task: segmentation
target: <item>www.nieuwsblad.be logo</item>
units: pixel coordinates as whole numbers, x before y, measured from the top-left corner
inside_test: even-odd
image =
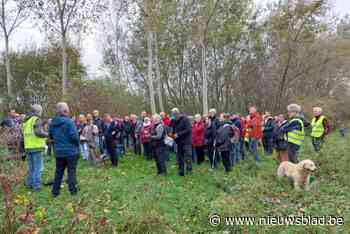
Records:
[[[209,224],[214,227],[218,226],[222,223],[227,226],[236,226],[234,225],[240,226],[245,225],[243,226],[264,225],[297,225],[301,226],[302,225],[306,226],[307,225],[316,225],[333,226],[337,226],[344,225],[344,217],[324,216],[319,217],[305,216],[295,216],[279,217],[269,216],[257,218],[258,217],[242,217],[236,216],[221,218],[220,214],[213,214],[209,216]]]

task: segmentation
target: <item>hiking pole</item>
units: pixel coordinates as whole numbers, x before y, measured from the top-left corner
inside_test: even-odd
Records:
[[[213,160],[212,165],[212,169],[214,169],[215,165],[216,151],[216,145],[215,147],[216,143],[216,140],[214,140],[214,144],[212,145],[214,145]]]

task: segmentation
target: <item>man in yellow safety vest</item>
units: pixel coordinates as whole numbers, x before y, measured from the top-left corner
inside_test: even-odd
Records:
[[[312,130],[311,135],[312,139],[312,143],[316,152],[320,151],[324,142],[325,136],[329,134],[330,130],[330,126],[328,121],[326,117],[322,114],[322,108],[318,107],[314,107],[313,110],[313,114],[314,116],[311,122]]]
[[[37,104],[31,106],[31,110],[32,112],[25,117],[22,128],[23,132],[25,153],[27,154],[28,162],[28,175],[26,184],[29,189],[33,189],[35,192],[40,191],[41,185],[41,175],[43,168],[43,157],[46,146],[46,138],[48,137],[48,133],[44,131],[43,125],[41,119],[42,111],[42,107]]]
[[[298,163],[298,152],[300,148],[304,143],[305,136],[305,132],[304,127],[305,129],[303,118],[300,117],[301,109],[300,105],[294,104],[290,104],[287,108],[289,118],[289,122],[281,128],[280,132],[285,133],[286,139],[288,143],[287,148],[289,161],[293,162],[294,163]]]

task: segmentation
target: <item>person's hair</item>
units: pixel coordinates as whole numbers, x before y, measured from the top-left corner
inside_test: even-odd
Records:
[[[177,114],[181,113],[180,112],[179,109],[175,107],[175,108],[172,109],[171,112]]]
[[[89,121],[93,120],[93,118],[92,114],[88,113],[86,116],[86,119]]]
[[[56,108],[57,114],[64,114],[69,112],[69,107],[67,103],[63,102],[59,102],[58,104],[57,102]]]
[[[212,108],[209,110],[209,113],[212,113],[217,114],[217,113],[216,109]]]
[[[31,106],[31,111],[35,114],[41,115],[43,110],[42,106],[38,104],[35,104]]]
[[[152,120],[148,117],[146,117],[145,116],[144,121],[150,121]]]
[[[196,113],[198,114],[195,114],[194,118],[195,120],[198,119],[202,118],[200,114]]]
[[[253,108],[254,109],[256,110],[254,111],[258,111],[257,107],[254,105],[253,105],[249,107],[249,110]]]
[[[157,123],[161,122],[162,119],[160,115],[158,114],[154,114],[152,117],[152,119],[155,120],[153,121]]]
[[[301,106],[297,104],[291,104],[287,106],[287,111],[289,112],[293,112],[300,113],[301,111]]]
[[[226,113],[222,113],[222,115],[225,120],[229,120],[230,118],[230,114]]]

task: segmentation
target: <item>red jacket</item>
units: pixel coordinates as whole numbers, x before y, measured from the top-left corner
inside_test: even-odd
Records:
[[[151,124],[147,126],[142,126],[141,131],[141,144],[149,143],[151,139],[150,138],[152,125]]]
[[[250,115],[250,119],[247,124],[249,129],[250,129],[250,134],[248,135],[252,138],[257,139],[261,139],[263,135],[262,128],[262,121],[263,121],[261,116],[259,113],[255,113]]]
[[[169,127],[171,123],[171,121],[169,117],[167,116],[162,119],[163,123],[166,127]]]
[[[195,122],[192,127],[192,145],[195,147],[199,147],[204,145],[204,136],[205,126],[204,122],[200,121],[202,122]]]

